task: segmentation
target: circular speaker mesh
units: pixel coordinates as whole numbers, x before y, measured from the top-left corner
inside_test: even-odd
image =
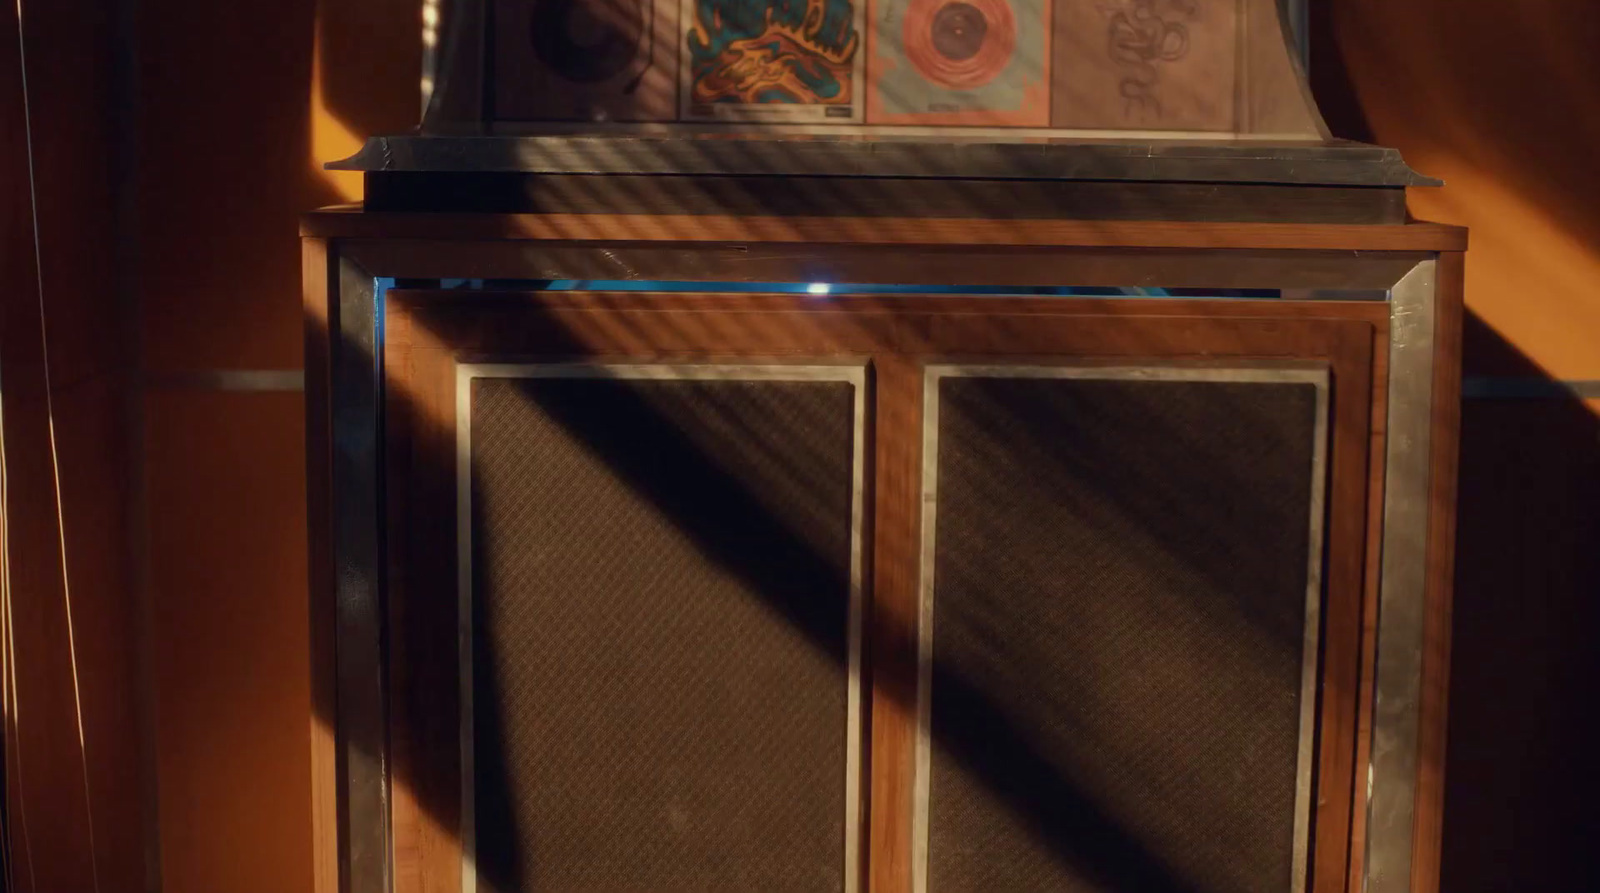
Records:
[[[639,47],[644,36],[643,0],[539,0],[532,9],[531,41],[534,54],[559,77],[576,83],[595,83],[611,79],[625,72],[638,56]]]

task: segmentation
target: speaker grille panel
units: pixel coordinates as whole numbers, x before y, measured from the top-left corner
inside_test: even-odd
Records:
[[[845,886],[853,522],[857,498],[857,386],[850,381],[676,379],[684,371],[654,366],[655,376],[477,378],[471,383],[473,828],[478,890],[498,893],[602,891],[841,891]]]
[[[1297,799],[1304,776],[1301,731],[1311,534],[1323,383],[1314,380],[1234,381],[1218,369],[1187,381],[1175,369],[1154,378],[976,374],[937,377],[936,462],[929,718],[926,889],[938,893],[986,890],[1121,893],[1287,893],[1297,884]]]

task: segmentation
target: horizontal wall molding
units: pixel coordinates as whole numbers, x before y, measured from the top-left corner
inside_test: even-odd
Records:
[[[242,369],[238,370],[199,370],[146,376],[145,387],[152,390],[198,390],[244,392],[300,392],[304,390],[304,371],[299,369]]]
[[[1463,381],[1463,399],[1488,400],[1544,399],[1600,399],[1600,379],[1585,379],[1562,380],[1528,376],[1517,377],[1507,376],[1466,376]]]

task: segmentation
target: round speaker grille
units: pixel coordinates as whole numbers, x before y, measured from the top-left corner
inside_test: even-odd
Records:
[[[638,56],[645,26],[642,4],[651,0],[539,0],[532,10],[531,41],[534,54],[559,77],[578,83],[594,83],[608,80],[624,73]]]

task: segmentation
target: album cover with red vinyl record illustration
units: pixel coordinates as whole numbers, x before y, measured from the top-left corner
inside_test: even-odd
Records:
[[[1050,0],[877,0],[873,8],[872,52],[869,65],[868,122],[875,124],[906,124],[1043,127],[1050,123]]]
[[[861,0],[682,0],[681,17],[686,34],[681,61],[681,117],[687,120],[762,122],[792,124],[848,124],[862,121],[865,12]]]
[[[494,119],[505,122],[567,121],[670,121],[675,117],[678,28],[678,0],[495,0],[493,12]]]

